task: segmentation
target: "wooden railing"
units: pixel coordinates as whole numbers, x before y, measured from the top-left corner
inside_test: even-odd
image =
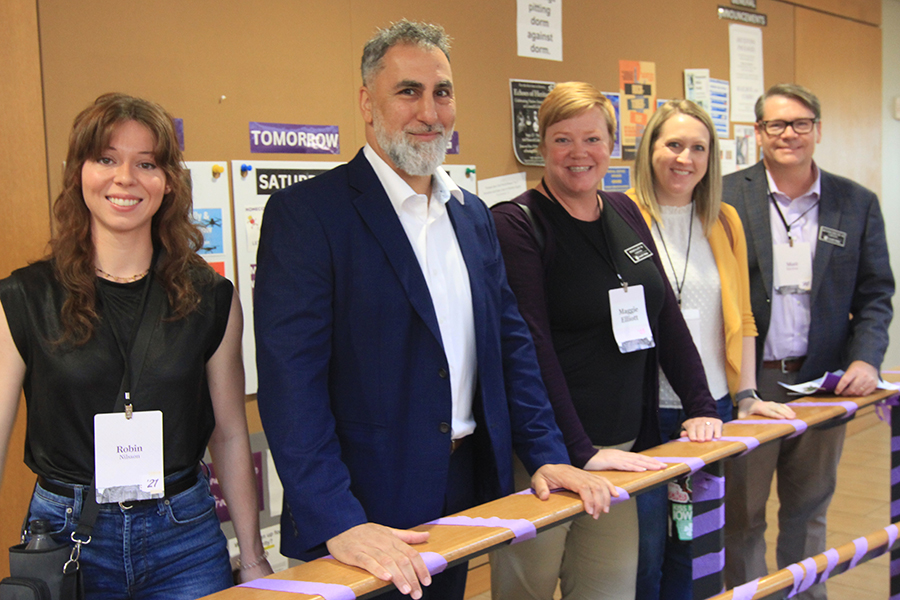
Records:
[[[865,407],[892,396],[895,392],[880,391],[862,398],[815,397],[803,398],[790,403],[798,418],[794,421],[772,421],[754,417],[724,426],[724,440],[704,443],[670,442],[642,452],[648,456],[667,457],[667,462],[680,459],[661,471],[638,473],[612,471],[600,472],[625,494],[633,496],[661,485],[679,476],[693,472],[702,466],[711,481],[721,481],[723,459],[740,454],[757,445],[794,434],[799,430],[848,417],[854,406]],[[272,589],[237,586],[207,597],[217,600],[277,600],[290,590],[292,599],[320,598],[333,599],[375,597],[391,586],[360,569],[348,566],[329,558],[323,558],[282,571],[257,582]],[[419,525],[415,530],[431,532],[429,541],[414,547],[425,555],[432,572],[467,561],[513,540],[516,536],[510,528],[498,527],[444,525]],[[529,522],[539,531],[568,521],[582,513],[582,505],[576,494],[557,491],[545,502],[529,494],[515,494],[460,512],[459,516],[486,519],[521,520]],[[724,559],[723,534],[720,529],[707,534],[705,547],[695,543],[695,599],[708,597],[724,589],[721,563]],[[710,510],[723,510],[721,494],[713,492],[711,505],[701,514],[695,510],[694,521]],[[698,579],[697,560],[705,555],[706,572]]]

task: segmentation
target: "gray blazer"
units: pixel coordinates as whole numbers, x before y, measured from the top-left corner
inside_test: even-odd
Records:
[[[817,378],[826,372],[845,368],[854,360],[862,360],[880,369],[888,343],[888,329],[892,316],[892,298],[895,287],[889,260],[883,219],[877,196],[871,191],[848,179],[821,170],[821,196],[819,210],[819,231],[814,262],[811,296],[811,319],[806,360],[799,374],[800,381]],[[761,161],[754,166],[727,176],[723,183],[723,201],[735,207],[743,223],[747,238],[751,303],[759,334],[757,338],[757,358],[761,363],[764,345],[770,322],[770,305],[773,286],[773,254],[765,166]],[[844,247],[823,241],[822,226],[845,233]]]

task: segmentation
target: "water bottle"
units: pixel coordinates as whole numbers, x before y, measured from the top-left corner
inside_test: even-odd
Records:
[[[26,550],[51,550],[60,546],[54,541],[50,535],[50,524],[47,520],[41,519],[37,519],[30,522],[29,527],[32,537],[26,547]]]

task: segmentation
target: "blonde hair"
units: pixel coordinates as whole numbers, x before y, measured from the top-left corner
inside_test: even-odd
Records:
[[[565,82],[557,84],[544,100],[541,105],[538,116],[540,137],[540,146],[543,147],[547,129],[557,123],[578,116],[595,107],[599,108],[603,114],[609,134],[609,145],[611,151],[615,143],[617,127],[617,123],[612,103],[596,88],[589,83],[579,82]]]
[[[663,124],[674,115],[683,114],[699,120],[709,132],[709,158],[705,175],[692,191],[692,201],[703,226],[704,234],[708,237],[711,227],[719,216],[722,192],[721,170],[719,145],[713,122],[707,112],[691,100],[670,100],[656,110],[648,122],[638,150],[635,166],[635,190],[638,204],[648,212],[654,221],[661,223],[661,216],[655,189],[656,176],[652,164],[653,148],[659,136]]]

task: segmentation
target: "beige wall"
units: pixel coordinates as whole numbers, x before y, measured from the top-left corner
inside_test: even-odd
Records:
[[[41,256],[50,231],[45,153],[36,4],[34,0],[4,0],[0,5],[0,108],[0,179],[3,183],[2,195],[3,219],[0,225],[0,277],[5,277],[15,268]],[[22,401],[8,452],[0,495],[0,577],[8,575],[8,546],[17,543],[19,530],[34,483],[34,477],[22,462],[24,439],[24,401]]]

